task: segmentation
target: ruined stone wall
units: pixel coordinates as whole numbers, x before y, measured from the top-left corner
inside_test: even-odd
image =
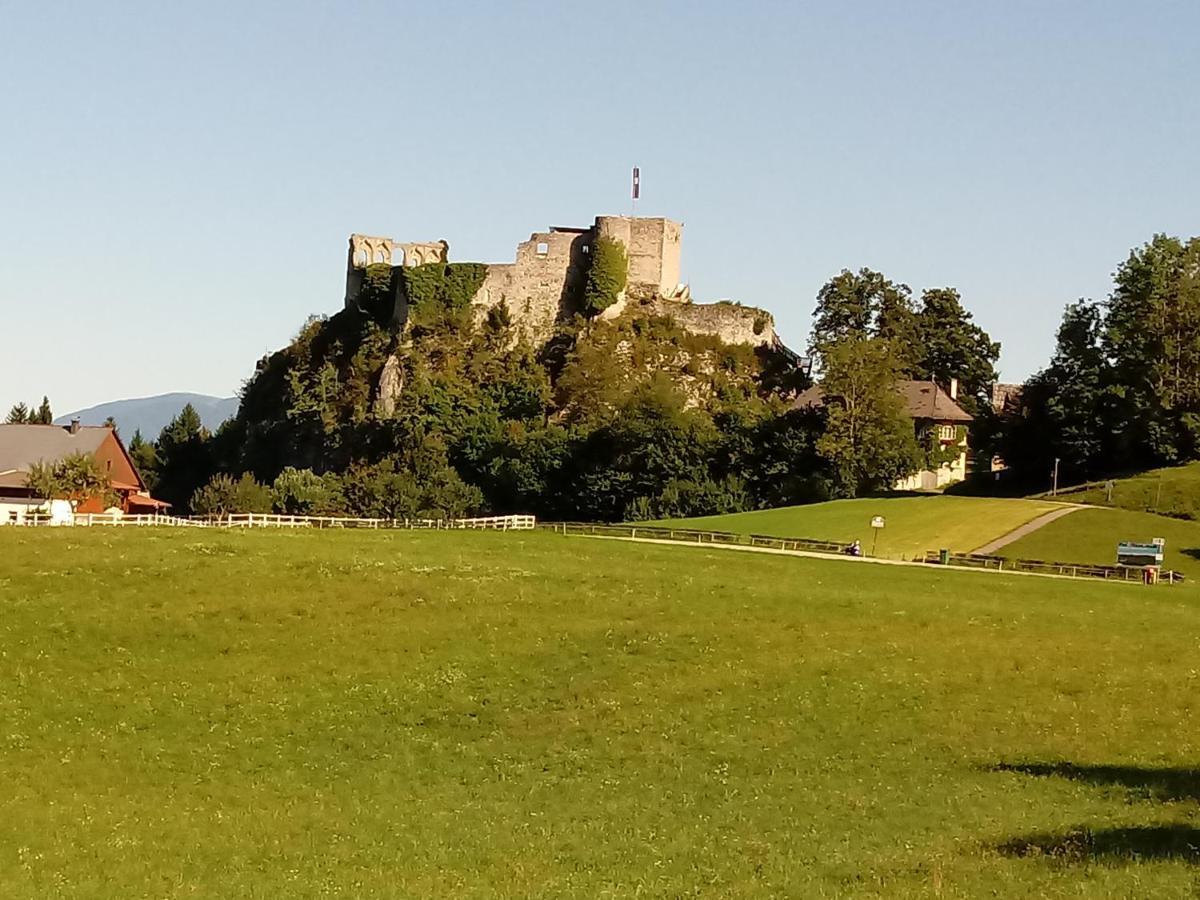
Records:
[[[404,243],[392,242],[392,266],[398,266],[413,267],[429,263],[440,262],[444,263],[448,262],[449,246],[447,242],[443,240],[435,242]]]
[[[366,267],[375,264],[387,264],[393,266],[414,266],[434,262],[448,262],[449,245],[446,241],[398,243],[389,237],[357,234],[351,234],[347,258],[345,307],[349,310],[354,304],[362,286]]]
[[[592,241],[592,232],[553,231],[532,234],[530,239],[518,245],[514,264],[489,264],[485,280],[471,303],[480,319],[492,308],[504,303],[509,311],[514,327],[535,344],[549,339],[557,322],[576,311],[585,280],[587,257]]]
[[[728,344],[773,345],[777,339],[772,316],[766,311],[754,308],[722,303],[707,304],[681,303],[660,298],[647,303],[649,309],[655,314],[672,318],[682,327],[694,333],[716,336]]]
[[[596,219],[595,231],[599,235],[615,238],[625,245],[629,260],[628,291],[645,297],[659,294],[671,296],[680,282],[681,224],[664,218],[634,218],[623,216],[601,216]]]

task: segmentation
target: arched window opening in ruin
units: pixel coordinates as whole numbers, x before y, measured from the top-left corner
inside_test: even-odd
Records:
[[[385,263],[389,261],[387,249],[380,247],[375,250],[375,257],[374,262],[379,263]]]

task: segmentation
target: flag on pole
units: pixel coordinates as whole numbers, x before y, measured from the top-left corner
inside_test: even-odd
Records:
[[[635,200],[639,199],[640,193],[640,168],[635,166],[633,169],[632,180],[632,198]]]

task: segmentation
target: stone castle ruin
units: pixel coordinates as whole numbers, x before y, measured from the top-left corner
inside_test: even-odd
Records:
[[[591,227],[552,227],[517,245],[514,262],[487,265],[485,277],[470,303],[478,319],[483,319],[491,308],[505,305],[513,325],[535,343],[543,343],[552,336],[556,324],[577,312],[588,270],[589,255],[598,237],[607,236],[622,242],[628,255],[628,279],[623,298],[601,314],[601,318],[615,318],[636,303],[648,312],[669,317],[693,333],[717,336],[727,343],[771,346],[777,343],[773,320],[766,311],[729,303],[693,304],[688,286],[680,281],[682,224],[662,217],[598,216]],[[367,267],[376,264],[407,267],[450,262],[447,241],[404,243],[385,237],[352,234],[349,241],[345,301],[347,308],[355,307]]]

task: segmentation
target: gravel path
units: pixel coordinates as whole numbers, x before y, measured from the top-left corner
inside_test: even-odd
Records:
[[[1049,512],[1037,517],[1008,533],[970,552],[974,554],[985,555],[993,554],[998,550],[1060,518],[1085,507],[1081,505],[1070,505]]]

